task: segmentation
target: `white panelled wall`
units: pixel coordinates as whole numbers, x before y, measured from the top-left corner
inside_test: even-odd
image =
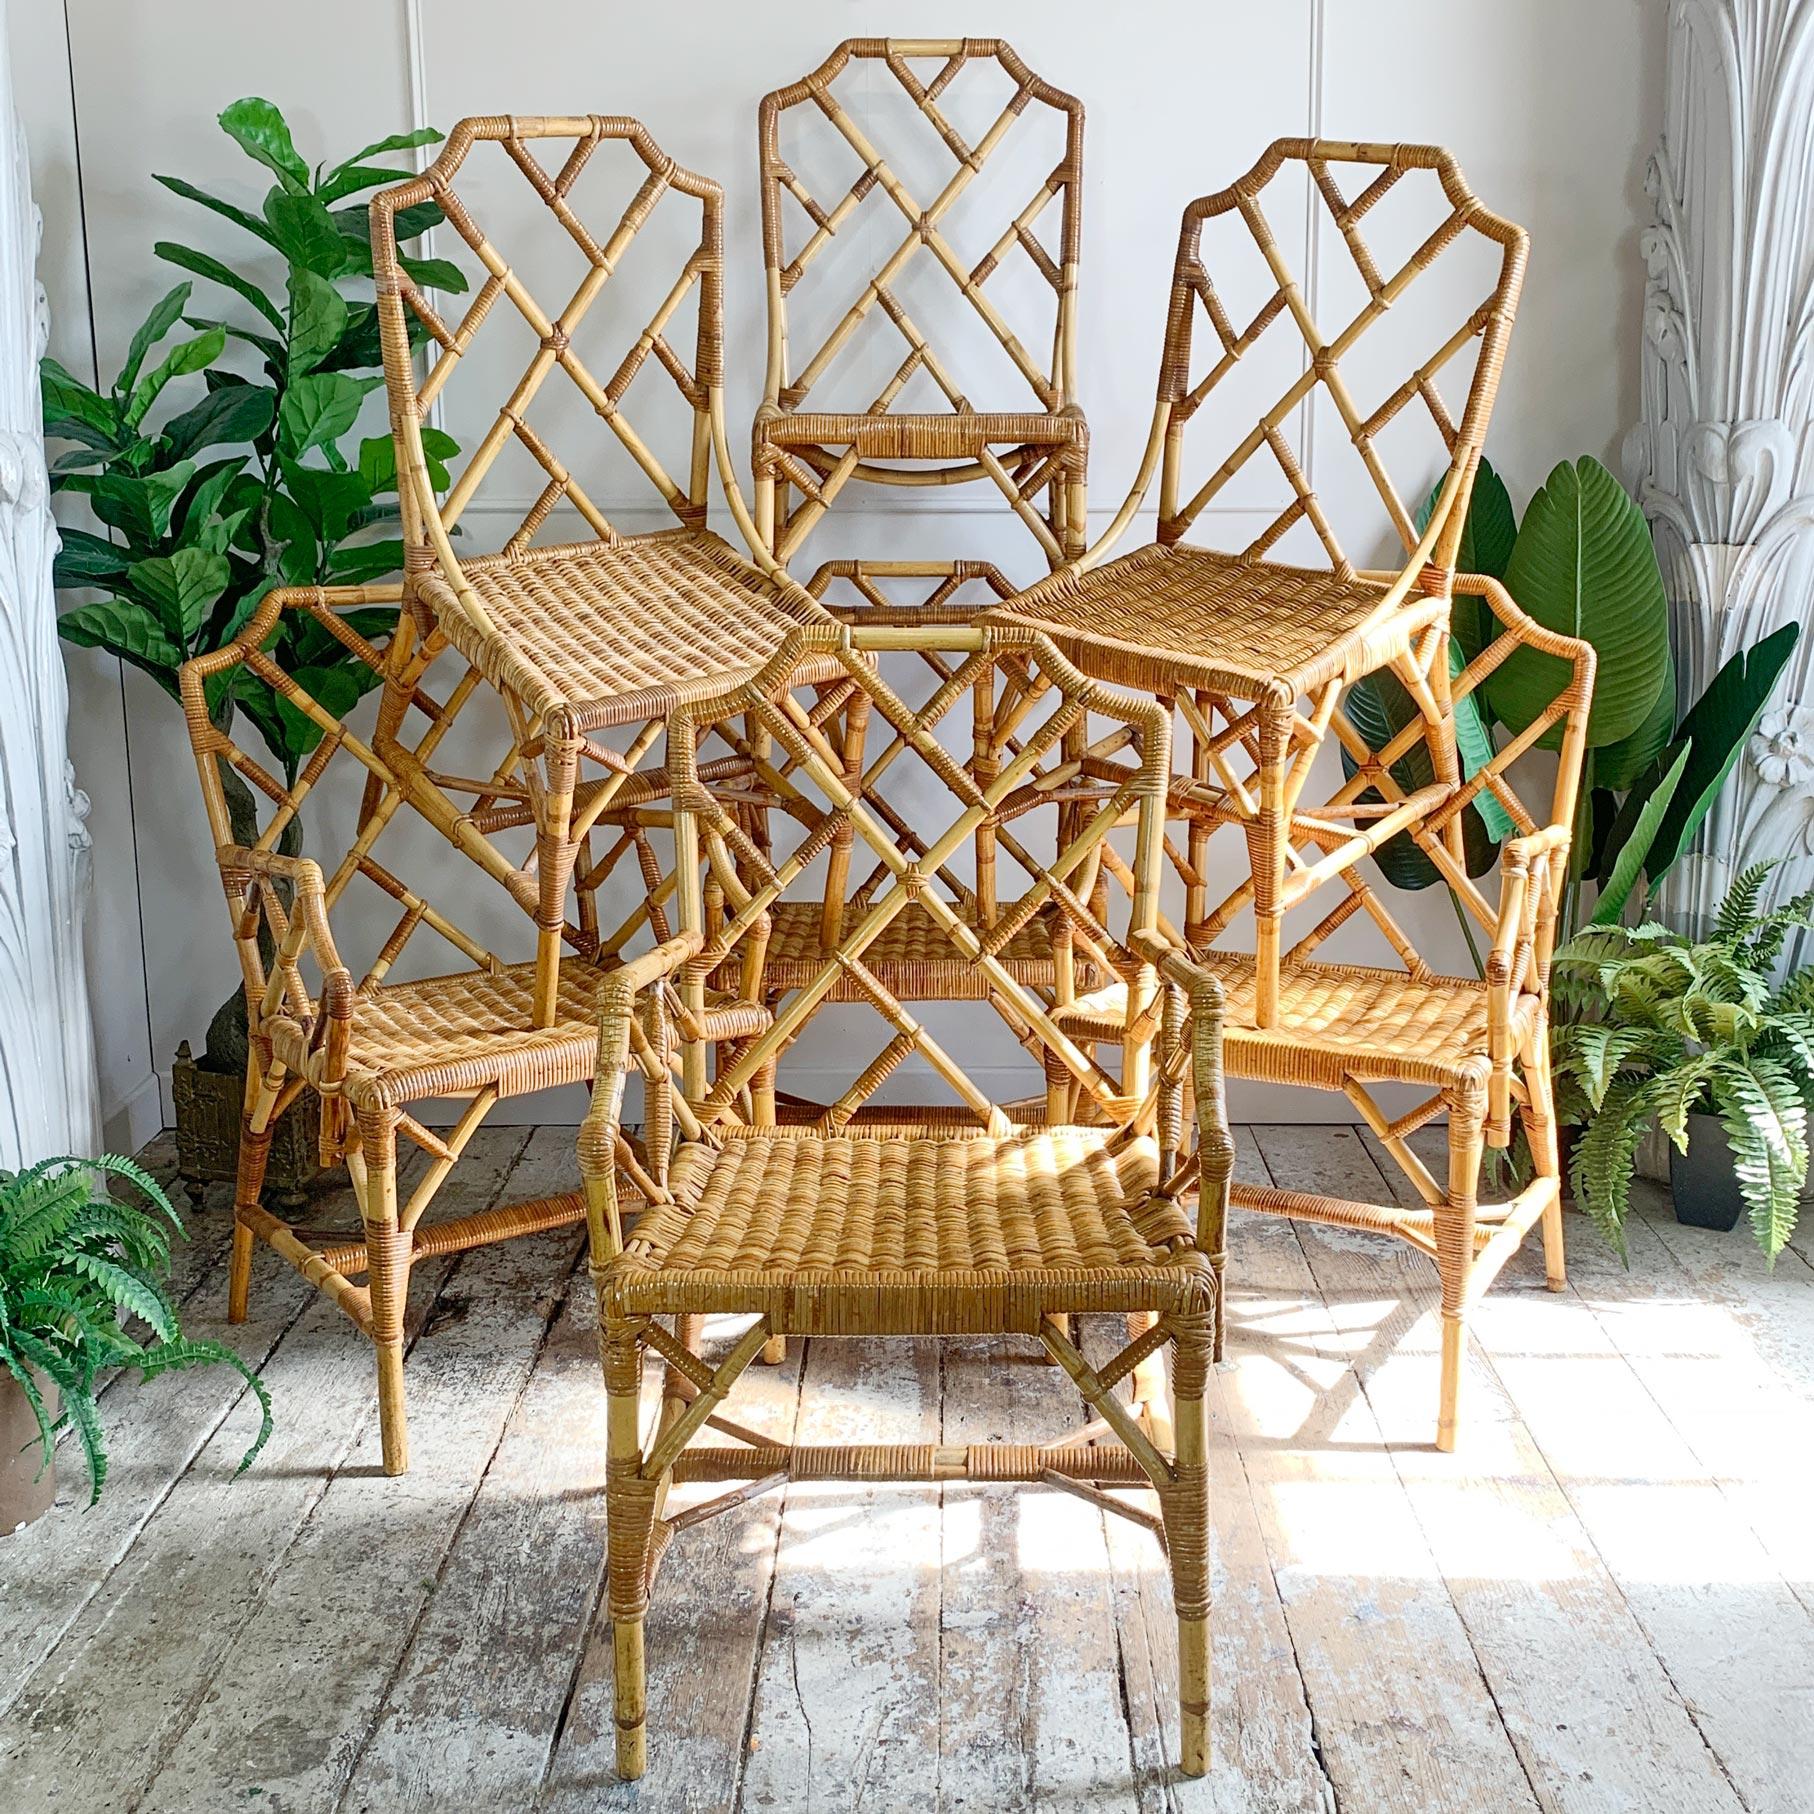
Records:
[[[1637,409],[1644,164],[1660,121],[1665,10],[1656,0],[1214,0],[1113,7],[1090,1],[795,0],[785,8],[716,0],[652,7],[546,0],[529,9],[474,0],[319,0],[303,9],[220,0],[17,0],[10,10],[17,90],[45,224],[41,273],[50,296],[52,350],[76,373],[112,375],[135,323],[175,277],[150,254],[160,237],[242,253],[227,230],[151,182],[161,170],[253,200],[259,173],[223,138],[214,117],[234,97],[261,93],[285,109],[304,155],[337,157],[400,126],[482,112],[633,112],[680,161],[725,183],[728,213],[727,338],[732,448],[741,452],[763,374],[762,273],[755,185],[755,104],[763,92],[801,76],[846,35],[998,35],[1087,107],[1080,396],[1091,422],[1091,516],[1100,528],[1133,475],[1149,419],[1166,285],[1182,202],[1228,182],[1280,133],[1441,142],[1454,150],[1481,198],[1532,232],[1531,269],[1487,450],[1521,505],[1558,458],[1587,451],[1610,460]],[[71,751],[92,803],[97,898],[88,920],[104,1110],[110,1144],[133,1146],[169,1116],[169,1060],[179,1040],[200,1038],[235,974],[184,730],[172,703],[142,677],[90,652],[71,652]],[[1031,545],[997,498],[851,491],[808,553],[973,553],[1028,579]],[[1466,965],[1445,892],[1405,902],[1406,920],[1441,962]],[[465,893],[469,917],[485,921],[484,881],[449,852],[440,887]],[[1273,1118],[1347,1117],[1346,1105],[1281,1093],[1263,1106]],[[976,1021],[959,1034],[987,1084],[996,1031]],[[838,1031],[830,1026],[803,1060],[838,1068]],[[571,1103],[518,1104],[523,1119],[567,1114]],[[1312,464],[1319,492],[1350,483]],[[1002,1033],[1001,1063],[1019,1056]]]

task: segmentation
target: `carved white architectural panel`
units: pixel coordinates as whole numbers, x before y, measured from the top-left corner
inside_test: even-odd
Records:
[[[1814,0],[1671,0],[1664,135],[1647,174],[1656,217],[1641,239],[1649,273],[1643,326],[1643,418],[1625,443],[1626,475],[1653,524],[1671,602],[1681,705],[1694,700],[1726,659],[1790,619],[1803,623],[1804,632],[1767,715],[1685,860],[1665,879],[1656,904],[1664,918],[1692,932],[1703,928],[1736,871],[1766,857],[1784,858],[1772,892],[1782,894],[1814,884]]]
[[[51,573],[58,538],[50,514],[37,370],[46,335],[45,297],[35,277],[41,220],[32,202],[24,136],[14,111],[3,11],[0,7],[0,1168],[12,1169],[47,1155],[97,1150],[99,1116],[81,924],[88,883],[87,797],[77,789],[66,751],[67,696]]]

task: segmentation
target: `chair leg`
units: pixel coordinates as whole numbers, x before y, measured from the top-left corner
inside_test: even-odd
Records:
[[[394,1477],[408,1470],[409,1452],[403,1371],[404,1323],[413,1238],[398,1226],[395,1132],[395,1111],[359,1114],[360,1166],[356,1179],[366,1242],[371,1313],[371,1335],[376,1353],[383,1472]]]
[[[1556,1180],[1555,1196],[1543,1212],[1541,1221],[1547,1288],[1554,1293],[1564,1290],[1567,1284],[1561,1195],[1562,1185],[1547,1023],[1541,1020],[1533,1032],[1530,1049],[1526,1054],[1524,1066],[1527,1100],[1522,1115],[1536,1176]]]
[[[642,1350],[629,1327],[606,1320],[601,1343],[607,1390],[607,1475],[606,1486],[608,1606],[613,1625],[614,1689],[617,1771],[626,1781],[641,1778],[646,1767],[646,1677],[644,1626],[648,1600],[649,1561],[657,1494],[655,1484],[641,1478],[640,1397]]]
[[[251,1268],[256,1236],[242,1212],[259,1208],[272,1138],[270,1115],[283,1074],[275,1065],[268,1073],[259,1069],[256,1053],[249,1060],[246,1111],[242,1119],[235,1188],[235,1217],[229,1278],[228,1320],[232,1325],[245,1322],[248,1311]]]
[[[1460,1386],[1465,1346],[1465,1320],[1473,1262],[1478,1183],[1484,1147],[1485,1100],[1483,1091],[1464,1095],[1457,1091],[1448,1097],[1448,1183],[1445,1203],[1435,1210],[1437,1262],[1441,1283],[1441,1360],[1436,1448],[1447,1453],[1456,1447]]]
[[[1202,1776],[1210,1763],[1209,1712],[1211,1676],[1210,1626],[1210,1515],[1205,1392],[1213,1340],[1211,1318],[1175,1318],[1178,1330],[1172,1365],[1175,1460],[1173,1484],[1160,1492],[1178,1628],[1181,1768],[1187,1775]]]

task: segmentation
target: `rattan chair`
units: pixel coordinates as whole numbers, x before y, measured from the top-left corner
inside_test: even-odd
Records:
[[[687,1013],[735,929],[707,934],[699,886],[682,877],[679,937],[612,974],[601,998],[599,1062],[607,1070],[579,1137],[609,1406],[607,1479],[609,1607],[614,1624],[618,1769],[635,1778],[645,1765],[644,1618],[653,1577],[674,1533],[791,1479],[1043,1481],[1152,1528],[1168,1547],[1179,1633],[1182,1754],[1188,1772],[1207,1768],[1209,1543],[1204,1398],[1213,1320],[1213,1272],[1178,1190],[1200,1176],[1200,1220],[1220,1224],[1232,1155],[1223,1109],[1219,1051],[1220,987],[1154,936],[1169,727],[1160,709],[1089,680],[1025,631],[952,630],[941,638],[975,682],[990,667],[1011,687],[1019,664],[1038,679],[1048,711],[1029,727],[1022,748],[985,787],[951,766],[910,716],[901,726],[915,756],[949,777],[958,815],[917,864],[900,857],[890,833],[786,713],[750,690],[745,696],[829,807],[848,813],[891,877],[777,1023],[706,1091],[698,1051],[684,1055],[678,1093],[660,1060],[669,1012]],[[1139,856],[1130,922],[1114,945],[1127,976],[1122,1034],[1130,1054],[1103,1127],[1016,1128],[872,976],[864,956],[891,918],[928,894],[929,870],[982,819],[1057,772],[1068,726],[1093,711],[1121,721],[1132,748],[1119,778],[1100,787],[1088,834],[1037,865],[1037,889],[1108,941],[1070,885],[1089,853],[1132,810]],[[773,1442],[720,1410],[738,1376],[770,1338],[980,1334],[1034,1336],[1075,1381],[1098,1422],[1055,1443],[830,1447]],[[757,1128],[739,1113],[738,1076],[784,1044],[803,999],[822,995],[839,974],[856,979],[896,1033],[886,1052],[812,1128]],[[971,1127],[858,1130],[855,1108],[906,1049],[930,1061],[973,1114]],[[623,1064],[642,1055],[649,1164],[655,1184],[632,1228],[617,1182]],[[709,855],[730,827],[720,805],[689,773],[692,722],[683,710],[671,730],[676,810],[695,814]],[[943,904],[931,911],[947,937],[1036,1022],[1047,1017],[1010,974],[997,941],[981,941]],[[1070,1339],[1063,1320],[1080,1311],[1128,1315],[1133,1338],[1108,1366],[1093,1370]],[[755,1318],[716,1366],[700,1356],[699,1320],[714,1312]],[[651,1350],[666,1363],[660,1411],[647,1431],[640,1416],[641,1362]],[[848,649],[852,672],[891,718],[900,706],[876,671],[860,664],[861,629]],[[722,1496],[667,1515],[672,1483],[737,1482]],[[1198,1144],[1187,1173],[1175,1163],[1183,1145],[1185,1072],[1193,1061]],[[1153,1486],[1159,1517],[1103,1489]],[[738,917],[760,912],[779,876],[738,907]],[[1054,1033],[1081,1076],[1093,1071],[1083,1053]],[[1158,1357],[1173,1348],[1170,1409]],[[1134,1374],[1139,1409],[1114,1392]],[[708,1425],[731,1441],[694,1446]]]
[[[1478,650],[1454,683],[1455,702],[1465,705],[1485,677],[1509,660],[1554,677],[1555,693],[1438,811],[1419,820],[1409,835],[1489,941],[1481,977],[1456,978],[1432,971],[1359,873],[1350,878],[1349,912],[1365,904],[1390,932],[1401,968],[1321,961],[1315,951],[1348,914],[1334,913],[1288,953],[1280,969],[1276,1024],[1255,1024],[1256,964],[1251,956],[1205,950],[1198,961],[1223,984],[1227,1002],[1226,1063],[1231,1076],[1340,1092],[1352,1102],[1424,1202],[1422,1208],[1367,1204],[1236,1182],[1232,1200],[1241,1207],[1398,1236],[1434,1260],[1441,1280],[1441,1359],[1436,1446],[1455,1447],[1466,1315],[1534,1225],[1541,1224],[1549,1289],[1566,1285],[1555,1104],[1549,1060],[1548,981],[1557,907],[1567,876],[1595,667],[1593,645],[1547,631],[1521,611],[1499,582],[1463,574],[1457,584],[1483,607],[1468,636]],[[1418,716],[1374,746],[1340,713],[1335,721],[1355,771],[1339,797],[1399,802],[1430,767],[1428,724]],[[1499,899],[1491,903],[1450,850],[1449,828],[1487,798],[1506,814],[1515,835],[1501,848]],[[1479,1201],[1484,1149],[1510,1146],[1515,1115],[1526,1135],[1530,1180],[1503,1203]],[[1125,990],[1113,985],[1057,1014],[1067,1031],[1084,1042],[1119,1039]],[[1446,1115],[1447,1175],[1434,1177],[1409,1143],[1411,1134]],[[1379,1085],[1411,1086],[1428,1094],[1395,1116],[1376,1099]],[[1224,1248],[1222,1224],[1209,1219],[1204,1241],[1220,1280]],[[1533,811],[1523,795],[1547,784],[1547,799]],[[1554,774],[1545,782],[1546,746],[1554,744]]]
[[[997,611],[1036,623],[1088,671],[1175,702],[1191,734],[1178,797],[1190,800],[1188,848],[1175,854],[1187,886],[1186,933],[1201,950],[1251,909],[1256,956],[1254,983],[1230,1013],[1252,1027],[1283,1025],[1280,974],[1285,914],[1329,884],[1352,880],[1357,862],[1424,815],[1452,804],[1462,778],[1452,724],[1449,618],[1457,550],[1525,266],[1526,236],[1475,200],[1452,157],[1433,147],[1281,139],[1233,186],[1185,209],[1172,281],[1153,429],[1135,486],[1101,542]],[[1347,686],[1384,669],[1402,686],[1430,731],[1427,785],[1384,804],[1350,789],[1319,806],[1307,803],[1314,762]],[[1432,351],[1366,409],[1344,373],[1413,283],[1466,244],[1486,250],[1488,293],[1468,300],[1453,331],[1434,327]],[[1321,400],[1382,503],[1405,557],[1393,571],[1365,570],[1348,558],[1301,454],[1310,410]],[[1184,482],[1185,429],[1265,344],[1276,350],[1279,335],[1296,354],[1289,383],[1244,434],[1245,415],[1224,426],[1239,436],[1227,458],[1191,493]],[[1266,212],[1298,193],[1284,177],[1306,178],[1313,222],[1326,219],[1342,242],[1365,301],[1332,332],[1314,317],[1284,239]],[[1204,512],[1264,455],[1277,465],[1289,502],[1250,507],[1264,526],[1235,553],[1199,547],[1183,539]],[[1429,412],[1446,466],[1421,525],[1389,471],[1382,438],[1414,400]],[[1435,188],[1434,223],[1397,267],[1382,271],[1361,232],[1369,214],[1410,175]],[[1263,300],[1243,327],[1230,318],[1202,252],[1204,227],[1223,221],[1250,258],[1259,252]],[[1217,825],[1239,826],[1248,843],[1248,877],[1219,900],[1211,899],[1206,852]],[[1158,524],[1153,544],[1108,562],[1103,557],[1131,521],[1156,471],[1160,473]],[[1478,340],[1464,407],[1452,414],[1437,386],[1438,373]],[[1216,336],[1203,375],[1193,378],[1193,334],[1200,307]],[[1321,564],[1288,564],[1273,553],[1293,533],[1318,551]],[[1462,857],[1460,820],[1442,814],[1452,855]]]
[[[403,877],[390,850],[409,818],[399,781],[350,724],[280,663],[285,650],[298,674],[326,661],[320,650],[345,651],[360,691],[374,690],[391,670],[376,622],[397,616],[400,587],[272,591],[229,644],[182,666],[180,689],[244,982],[250,1054],[235,1200],[229,1319],[245,1319],[255,1242],[264,1241],[350,1317],[376,1349],[383,1466],[394,1475],[409,1465],[403,1378],[404,1321],[411,1268],[418,1260],[579,1221],[583,1200],[575,1192],[431,1222],[427,1215],[473,1135],[501,1100],[593,1078],[600,968],[576,957],[559,968],[552,1013],[538,1010],[538,964],[506,961]],[[364,1232],[346,1238],[294,1226],[266,1210],[260,1199],[274,1121],[306,1090],[320,1096],[322,1163],[347,1162]],[[222,722],[220,701],[229,696],[319,733],[293,779],[280,779],[241,746]],[[350,845],[332,865],[284,853],[304,803],[335,800],[334,774],[369,784]],[[354,882],[396,915],[357,979],[342,959],[329,921]],[[680,1025],[710,1043],[745,1041],[767,1023],[760,1008],[701,994]],[[400,981],[392,972],[424,929],[455,970]],[[430,1128],[409,1111],[430,1097],[462,1104],[452,1129]],[[429,1160],[406,1199],[399,1194],[399,1141],[411,1143]],[[634,1179],[647,1177],[627,1141],[616,1157]]]
[[[1036,75],[1001,40],[846,40],[810,75],[763,98],[759,112],[760,176],[769,319],[767,380],[753,430],[754,514],[766,548],[787,565],[849,483],[931,487],[992,481],[1053,566],[1084,551],[1087,426],[1076,399],[1076,296],[1079,273],[1083,106]],[[975,242],[957,229],[973,182],[1039,119],[1055,117],[1063,140],[1057,161],[1037,172],[1032,196]],[[952,161],[938,191],[916,198],[900,168],[912,148],[879,118],[878,94],[851,84],[885,70]],[[829,123],[838,145],[858,160],[855,178],[834,202],[822,202],[782,153],[782,123],[794,110]],[[933,327],[909,313],[911,267],[936,266],[1001,357],[1001,377],[966,362],[949,319]],[[871,600],[890,580],[936,578],[927,604],[936,618],[950,600],[961,563],[838,561],[821,566],[808,583],[817,595],[840,579]],[[1049,358],[1036,357],[1022,341],[1032,330],[1017,308],[1000,308],[986,287],[1005,261],[1022,256],[1054,295]],[[856,232],[874,209],[899,211],[900,242],[872,273],[829,272],[828,247]],[[837,286],[827,320],[850,293],[850,303],[802,363],[790,360],[789,323],[817,275]],[[899,358],[878,388],[853,399],[852,350],[872,328],[899,339]],[[953,125],[954,97],[993,78],[1004,98],[987,97],[992,121],[972,142]],[[1059,209],[1055,256],[1033,230],[1054,201]]]
[[[675,165],[633,118],[594,115],[569,118],[480,117],[460,121],[427,171],[373,198],[373,264],[406,548],[406,606],[374,743],[411,805],[508,890],[539,928],[534,1012],[542,1025],[557,1017],[562,952],[615,955],[647,924],[663,937],[673,883],[648,835],[665,820],[667,783],[657,752],[667,714],[719,694],[764,669],[795,625],[831,621],[772,561],[752,562],[706,527],[714,458],[746,543],[758,545],[725,451],[722,327],[722,196],[718,184]],[[473,210],[505,182],[530,206],[503,237],[539,226],[576,262],[580,278],[557,310],[544,310],[508,248],[493,243]],[[470,254],[480,281],[461,317],[448,320],[416,281],[397,244],[432,206]],[[434,764],[451,726],[481,688],[502,698],[509,731],[487,772],[462,777]],[[679,526],[635,535],[613,526],[590,471],[611,447],[622,449],[633,485],[647,484]],[[466,367],[490,424],[461,464],[446,468],[425,449],[423,422],[453,395]],[[531,411],[556,412],[543,387],[558,372],[560,402],[577,397],[607,444],[562,456]],[[595,232],[582,217],[580,182],[613,160],[636,180],[616,224]],[[613,934],[599,927],[595,897],[620,860],[633,855],[641,868],[641,900]],[[714,785],[759,797],[762,750],[723,723],[726,752],[710,769]],[[507,328],[533,343],[527,365],[506,390],[474,357]],[[481,502],[520,518],[495,553],[456,549],[454,537],[473,531]],[[540,487],[528,503],[486,477],[509,448],[526,452]],[[684,411],[684,478],[664,464],[651,423],[673,422],[676,398]],[[653,314],[614,302],[629,273],[659,277]],[[559,510],[573,512],[590,539],[537,545]],[[441,697],[430,697],[423,680],[444,655],[465,664]],[[849,687],[836,663],[818,662],[834,708]],[[532,826],[534,850],[513,858],[499,835]],[[689,354],[679,338],[689,307],[697,316]],[[762,841],[759,800],[741,809]]]

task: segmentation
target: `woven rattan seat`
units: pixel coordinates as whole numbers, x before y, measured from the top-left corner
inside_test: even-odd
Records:
[[[348,1096],[401,1103],[490,1087],[505,1096],[590,1080],[593,1074],[597,1042],[598,987],[606,973],[578,960],[561,966],[554,1023],[543,1028],[533,1025],[534,963],[519,963],[493,973],[473,971],[377,987],[361,996],[347,1055]],[[709,1002],[704,1017],[714,1038],[750,1037],[762,1031],[768,1016],[751,1004],[719,1000]],[[271,1027],[276,1056],[301,1074],[309,1068],[308,1035],[298,1021],[284,1018]]]
[[[980,412],[959,415],[893,412],[884,415],[775,411],[764,417],[758,426],[758,440],[772,447],[846,446],[871,459],[976,458],[984,447],[1062,447],[1088,449],[1087,421],[1077,408],[1048,413]]]
[[[706,530],[677,529],[610,542],[572,544],[466,561],[462,568],[490,623],[486,626],[458,608],[445,582],[429,578],[421,590],[454,644],[495,685],[511,691],[538,716],[566,708],[581,729],[641,721],[740,685],[760,671],[803,616],[798,595],[786,596],[719,537]],[[835,663],[820,662],[823,678],[839,672]]]
[[[1375,667],[1360,631],[1387,591],[1384,583],[1240,557],[1184,544],[1154,544],[1087,571],[1060,570],[999,609],[1034,622],[1087,670],[1120,683],[1163,692],[1183,686],[1248,696],[1280,679],[1301,690],[1337,676],[1347,681]],[[1446,619],[1447,606],[1436,600],[1424,615]]]
[[[1437,976],[1408,977],[1402,970],[1326,963],[1287,964],[1280,971],[1280,1016],[1276,1027],[1260,1033],[1242,1015],[1254,992],[1254,960],[1239,953],[1212,953],[1202,963],[1224,985],[1231,1018],[1225,1032],[1226,1063],[1231,1076],[1341,1090],[1348,1079],[1402,1082],[1446,1090],[1481,1072],[1491,1063],[1487,984],[1474,979]],[[1055,1020],[1075,1034],[1108,1043],[1119,1041],[1126,1018],[1125,986],[1113,983],[1055,1011]],[[1522,1043],[1536,1009],[1536,997],[1522,996],[1512,1005],[1513,1035]]]
[[[949,935],[917,905],[898,915],[867,950],[864,964],[889,991],[904,1000],[979,1001],[990,999],[992,980],[954,948]],[[808,986],[826,960],[821,905],[811,902],[781,902],[772,910],[773,926],[762,978],[765,991],[774,995]],[[1055,974],[1050,919],[1039,915],[1018,930],[997,955],[1013,979],[1030,988],[1051,989]],[[868,999],[860,989],[844,979],[825,998],[834,1002]],[[1102,980],[1095,966],[1080,957],[1075,968],[1082,987],[1093,988]],[[968,902],[964,920],[975,928],[974,902]],[[1012,905],[1005,905],[1001,917],[1012,918]]]
[[[682,1146],[672,1163],[672,1201],[646,1212],[607,1277],[607,1291],[624,1314],[698,1311],[763,1313],[774,1330],[810,1334],[899,1331],[912,1334],[1037,1332],[1043,1315],[1085,1310],[1208,1312],[1214,1296],[1208,1262],[1192,1245],[1192,1219],[1171,1199],[1148,1195],[1157,1175],[1154,1143],[1136,1140],[1111,1154],[1104,1131],[1071,1128],[999,1138],[983,1137],[885,1139],[800,1136],[731,1138],[720,1147]]]

